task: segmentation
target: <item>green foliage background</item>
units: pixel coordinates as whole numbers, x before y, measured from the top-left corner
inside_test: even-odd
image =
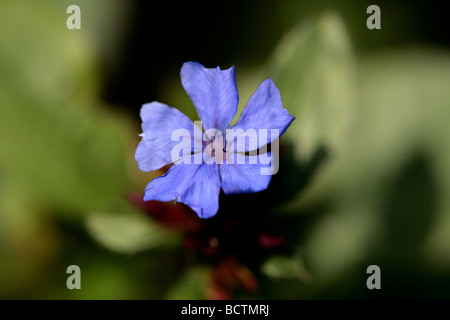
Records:
[[[280,90],[284,105],[297,118],[281,141],[293,153],[292,181],[284,181],[287,188],[296,181],[294,166],[308,167],[322,151],[326,153],[325,161],[312,173],[305,187],[286,199],[274,210],[279,216],[294,217],[303,225],[289,227],[289,237],[298,240],[294,256],[271,256],[261,265],[260,288],[255,297],[272,299],[325,298],[450,298],[450,91],[450,53],[447,48],[412,42],[407,46],[394,46],[395,40],[413,31],[415,20],[394,3],[382,8],[382,30],[366,30],[364,5],[347,0],[338,5],[324,0],[314,4],[279,2],[262,54],[254,60],[244,55],[236,64],[241,109],[263,79],[271,76]],[[102,97],[101,91],[106,77],[103,67],[120,61],[131,13],[126,1],[24,1],[3,0],[0,4],[0,198],[0,297],[10,299],[154,299],[205,298],[204,287],[210,271],[204,266],[186,264],[181,252],[180,235],[166,231],[143,215],[126,200],[127,191],[142,191],[153,175],[140,172],[134,160],[140,123],[135,112],[114,106]],[[158,100],[178,108],[195,119],[195,111],[179,82],[178,74],[169,71],[159,90]],[[366,267],[372,264],[380,265],[382,272],[382,290],[375,292],[366,289]],[[64,12],[70,3],[82,7],[82,30],[68,30],[65,25],[68,15]],[[65,269],[72,264],[79,265],[82,271],[82,290],[67,290]],[[248,26],[242,27],[244,36],[260,25],[260,20],[249,11]],[[407,22],[404,28],[396,29],[392,11]]]

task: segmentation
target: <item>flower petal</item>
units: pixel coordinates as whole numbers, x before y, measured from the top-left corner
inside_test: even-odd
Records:
[[[238,95],[236,83],[234,66],[226,70],[222,71],[219,67],[213,68],[206,68],[200,64],[195,62],[185,62],[181,69],[181,79],[183,87],[191,99],[196,109],[205,130],[212,129],[219,129],[224,135],[227,127],[236,114],[238,103]]]
[[[278,89],[270,78],[263,81],[257,90],[252,96],[245,107],[238,121],[231,129],[238,130],[239,128],[243,132],[247,132],[247,130],[254,130],[258,134],[258,138],[262,134],[261,129],[267,129],[267,137],[264,141],[267,143],[262,143],[259,139],[250,148],[248,139],[240,139],[238,135],[236,144],[238,152],[255,150],[260,148],[276,139],[271,137],[271,129],[277,129],[279,134],[275,137],[281,136],[295,118],[289,114],[288,110],[283,108],[280,93]],[[245,148],[242,146],[245,141]],[[232,142],[227,141],[227,144]]]
[[[202,137],[201,131],[188,117],[178,110],[158,102],[151,102],[142,106],[140,114],[142,119],[143,138],[136,150],[135,157],[139,167],[143,171],[153,171],[178,160],[184,155],[177,155],[172,160],[172,151],[174,147],[180,144],[188,149],[190,154],[194,148],[193,137]],[[172,141],[172,135],[177,128],[186,134],[179,140]]]
[[[261,169],[265,170],[269,169],[270,164],[261,164],[259,156],[247,156],[238,153],[234,155],[234,163],[230,163],[228,156],[227,161],[220,166],[221,185],[225,194],[234,194],[258,192],[266,189],[271,179],[272,175],[262,174]],[[270,152],[267,153],[267,157],[271,157]]]
[[[218,210],[218,201],[220,190],[220,182],[218,168],[216,164],[211,165],[205,164],[192,164],[179,163],[173,165],[165,175],[156,178],[149,183],[145,190],[144,200],[175,201],[183,203],[189,206],[197,213],[200,218],[208,218],[214,216]]]

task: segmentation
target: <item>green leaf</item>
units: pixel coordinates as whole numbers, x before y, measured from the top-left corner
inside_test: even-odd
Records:
[[[325,148],[329,154],[334,154],[345,144],[348,132],[354,112],[356,95],[355,64],[354,58],[347,32],[340,18],[332,13],[325,13],[319,19],[302,22],[283,38],[277,47],[268,66],[269,73],[280,90],[284,105],[296,118],[286,133],[286,138],[292,142],[295,148],[295,155],[298,160],[309,161],[320,148]]]
[[[165,299],[174,300],[202,300],[206,299],[206,292],[207,284],[209,277],[209,272],[205,268],[199,267],[193,267],[185,272],[169,291]]]
[[[157,247],[167,243],[173,239],[173,235],[163,229],[154,223],[147,217],[143,215],[131,213],[125,214],[93,213],[87,217],[86,224],[88,231],[95,240],[110,250],[123,253],[133,253]]]
[[[353,158],[353,165],[354,178],[346,183],[341,183],[349,193],[356,194],[359,185],[363,184],[362,177],[372,185],[371,193],[366,193],[368,198],[372,196],[374,202],[378,199],[393,198],[396,205],[402,207],[394,209],[398,217],[399,211],[404,209],[407,213],[408,231],[425,232],[425,241],[419,244],[422,249],[421,254],[428,259],[428,263],[439,270],[447,270],[450,266],[450,198],[445,195],[450,195],[450,132],[449,128],[450,110],[449,106],[450,94],[448,88],[450,81],[450,53],[430,48],[414,49],[410,49],[370,56],[363,61],[363,79],[362,94],[364,105],[364,111],[358,131],[359,136],[354,143],[354,151],[348,156]],[[419,154],[426,160],[427,165],[423,170],[427,180],[411,183],[416,177],[411,173],[404,178],[407,186],[397,191],[405,198],[395,199],[395,194],[386,196],[386,184],[390,183],[392,176],[402,174]],[[407,190],[426,188],[418,195],[408,197]],[[343,166],[339,181],[344,181],[344,173],[350,171],[350,165]],[[433,199],[434,206],[429,203],[428,198]],[[396,237],[406,232],[397,231]],[[407,203],[415,208],[408,208]]]
[[[47,285],[46,270],[54,268],[65,239],[54,220],[56,215],[77,218],[82,214],[101,209],[112,200],[122,195],[130,188],[127,173],[127,154],[133,157],[132,151],[136,129],[131,126],[127,116],[107,109],[99,97],[100,75],[96,60],[99,47],[104,51],[117,52],[111,48],[102,47],[105,43],[102,31],[96,29],[100,24],[112,41],[116,36],[115,27],[121,23],[111,12],[124,12],[117,7],[118,1],[101,0],[92,5],[86,0],[76,1],[82,11],[82,30],[68,30],[66,26],[66,7],[74,2],[67,0],[20,1],[2,0],[0,4],[0,44],[0,260],[4,262],[0,268],[0,295],[13,298],[41,293]],[[95,21],[97,26],[88,22]],[[37,287],[41,289],[31,293]],[[104,11],[105,4],[109,10]],[[111,40],[107,45],[113,45]]]
[[[450,131],[448,126],[450,93],[447,86],[450,82],[450,57],[448,53],[427,49],[410,49],[374,54],[362,60],[361,105],[357,122],[345,153],[321,174],[313,186],[302,194],[297,211],[306,205],[327,203],[326,210],[304,243],[305,255],[311,272],[320,280],[336,279],[362,261],[385,258],[400,263],[410,260],[446,272],[450,266],[450,198],[444,195],[450,194]],[[410,269],[412,264],[403,264],[404,269]]]
[[[134,131],[127,117],[108,111],[97,96],[99,76],[88,32],[83,29],[79,31],[68,30],[65,24],[66,8],[57,2],[45,1],[38,3],[29,3],[5,0],[0,3],[0,20],[5,24],[0,30],[0,38],[3,44],[0,54],[0,148],[0,169],[10,173],[29,193],[34,202],[45,207],[58,208],[57,212],[88,212],[112,198],[124,193],[129,186],[126,170],[126,145],[131,142]]]

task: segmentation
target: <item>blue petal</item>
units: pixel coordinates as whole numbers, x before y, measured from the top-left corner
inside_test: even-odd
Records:
[[[229,69],[221,71],[219,67],[215,68],[206,68],[200,64],[195,62],[185,62],[181,69],[181,79],[183,87],[191,99],[196,109],[205,130],[212,129],[218,129],[225,135],[225,130],[236,114],[238,103],[238,94],[236,84],[234,66]]]
[[[193,148],[194,144],[192,140],[195,136],[194,129],[201,139],[202,135],[201,130],[185,115],[178,110],[158,102],[152,102],[142,106],[140,114],[142,120],[143,138],[138,146],[135,154],[135,158],[138,163],[139,168],[143,171],[153,171],[178,160],[183,154],[172,160],[172,149],[180,143],[187,144],[185,148],[189,148],[189,155]],[[177,141],[171,141],[172,133],[177,129],[186,129],[186,137]]]
[[[229,157],[225,163],[220,166],[221,185],[225,194],[234,194],[258,192],[266,189],[271,179],[272,175],[266,175],[261,173],[261,169],[266,170],[269,168],[270,164],[261,164],[257,156],[246,156],[242,154],[234,154],[234,163],[229,163]],[[270,152],[266,155],[270,158]],[[255,165],[251,163],[256,162]],[[244,164],[239,164],[244,162]]]
[[[220,182],[218,168],[216,164],[211,165],[205,164],[189,164],[179,163],[172,166],[165,175],[159,177],[151,181],[147,186],[145,190],[144,200],[175,201],[183,203],[189,206],[197,213],[200,218],[208,218],[214,216],[218,210],[218,202],[220,190]]]
[[[241,129],[244,133],[248,130],[255,130],[259,136],[261,133],[261,129],[267,129],[267,138],[265,138],[266,143],[262,143],[258,140],[257,144],[254,144],[254,148],[250,147],[247,139],[245,139],[245,148],[238,146],[237,151],[251,151],[260,148],[276,139],[271,138],[271,129],[277,129],[279,133],[278,137],[283,134],[295,118],[289,114],[288,110],[283,108],[281,97],[278,89],[274,84],[272,79],[266,79],[261,84],[257,90],[252,96],[245,107],[238,121],[232,128],[233,130]],[[240,143],[238,136],[238,143],[235,145],[243,145]]]

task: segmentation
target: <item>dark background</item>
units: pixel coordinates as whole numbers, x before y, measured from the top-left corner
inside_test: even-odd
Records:
[[[157,3],[139,0],[130,0],[129,24],[123,40],[123,47],[117,60],[105,66],[107,74],[103,96],[112,103],[122,105],[137,112],[141,104],[157,99],[162,80],[169,73],[177,73],[184,61],[198,61],[208,67],[247,64],[260,64],[266,60],[282,35],[304,18],[316,15],[325,10],[335,10],[345,19],[356,52],[362,54],[393,47],[405,47],[418,44],[448,47],[450,43],[448,13],[444,2],[412,0],[368,1],[343,0],[339,1],[297,1],[293,0],[281,1],[257,0],[235,1],[161,2]],[[370,30],[366,28],[366,21],[369,16],[366,12],[367,7],[373,4],[378,5],[381,10],[382,30]]]

